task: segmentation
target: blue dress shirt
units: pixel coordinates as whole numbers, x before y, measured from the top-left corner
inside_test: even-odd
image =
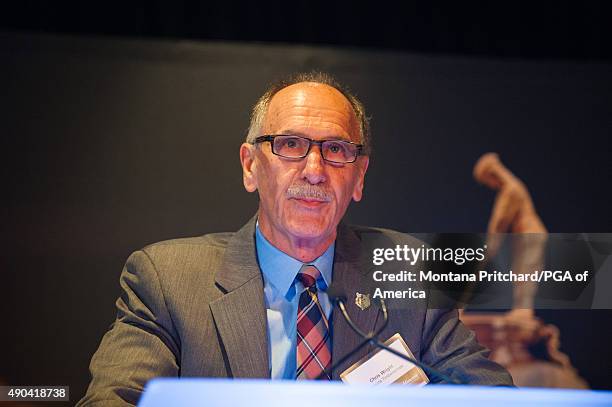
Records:
[[[270,371],[272,379],[296,379],[296,358],[297,316],[299,297],[304,288],[301,282],[295,280],[298,272],[304,264],[314,265],[321,273],[322,278],[317,281],[318,295],[319,301],[329,321],[332,309],[327,295],[324,291],[331,284],[334,254],[334,244],[330,245],[320,257],[309,263],[305,263],[293,258],[275,247],[263,236],[257,222],[256,229],[256,247],[258,262],[263,274],[264,286],[264,295],[266,306],[269,345]]]

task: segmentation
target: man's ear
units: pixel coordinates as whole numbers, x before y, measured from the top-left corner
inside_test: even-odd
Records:
[[[356,182],[352,197],[355,202],[359,202],[362,198],[364,185],[365,176],[369,163],[369,156],[363,156],[358,158],[358,160],[355,164],[359,166],[357,182]]]
[[[240,159],[243,171],[243,183],[246,191],[251,192],[255,192],[257,189],[257,184],[256,177],[254,172],[255,168],[255,146],[251,144],[247,143],[243,143],[240,148]]]

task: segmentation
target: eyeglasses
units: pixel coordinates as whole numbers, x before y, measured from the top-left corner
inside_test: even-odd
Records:
[[[279,156],[292,159],[300,159],[307,156],[313,144],[320,146],[322,158],[326,161],[334,163],[351,163],[356,161],[357,156],[362,154],[363,145],[343,140],[327,140],[317,141],[304,137],[288,135],[264,135],[256,138],[252,144],[262,143],[268,141],[271,143],[272,153]]]

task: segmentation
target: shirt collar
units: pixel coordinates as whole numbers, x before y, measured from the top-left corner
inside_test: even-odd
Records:
[[[262,234],[257,221],[256,228],[256,246],[258,261],[266,282],[270,283],[279,293],[286,297],[295,295],[295,290],[291,290],[293,283],[298,272],[304,264],[314,265],[321,272],[322,280],[317,281],[317,286],[322,290],[326,290],[329,286],[331,282],[334,256],[334,242],[329,246],[323,254],[312,262],[304,263],[292,257],[273,246]]]

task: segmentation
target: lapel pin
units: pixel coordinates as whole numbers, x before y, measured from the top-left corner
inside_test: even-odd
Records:
[[[369,294],[362,294],[358,292],[356,292],[355,304],[363,311],[370,307],[371,303]]]

